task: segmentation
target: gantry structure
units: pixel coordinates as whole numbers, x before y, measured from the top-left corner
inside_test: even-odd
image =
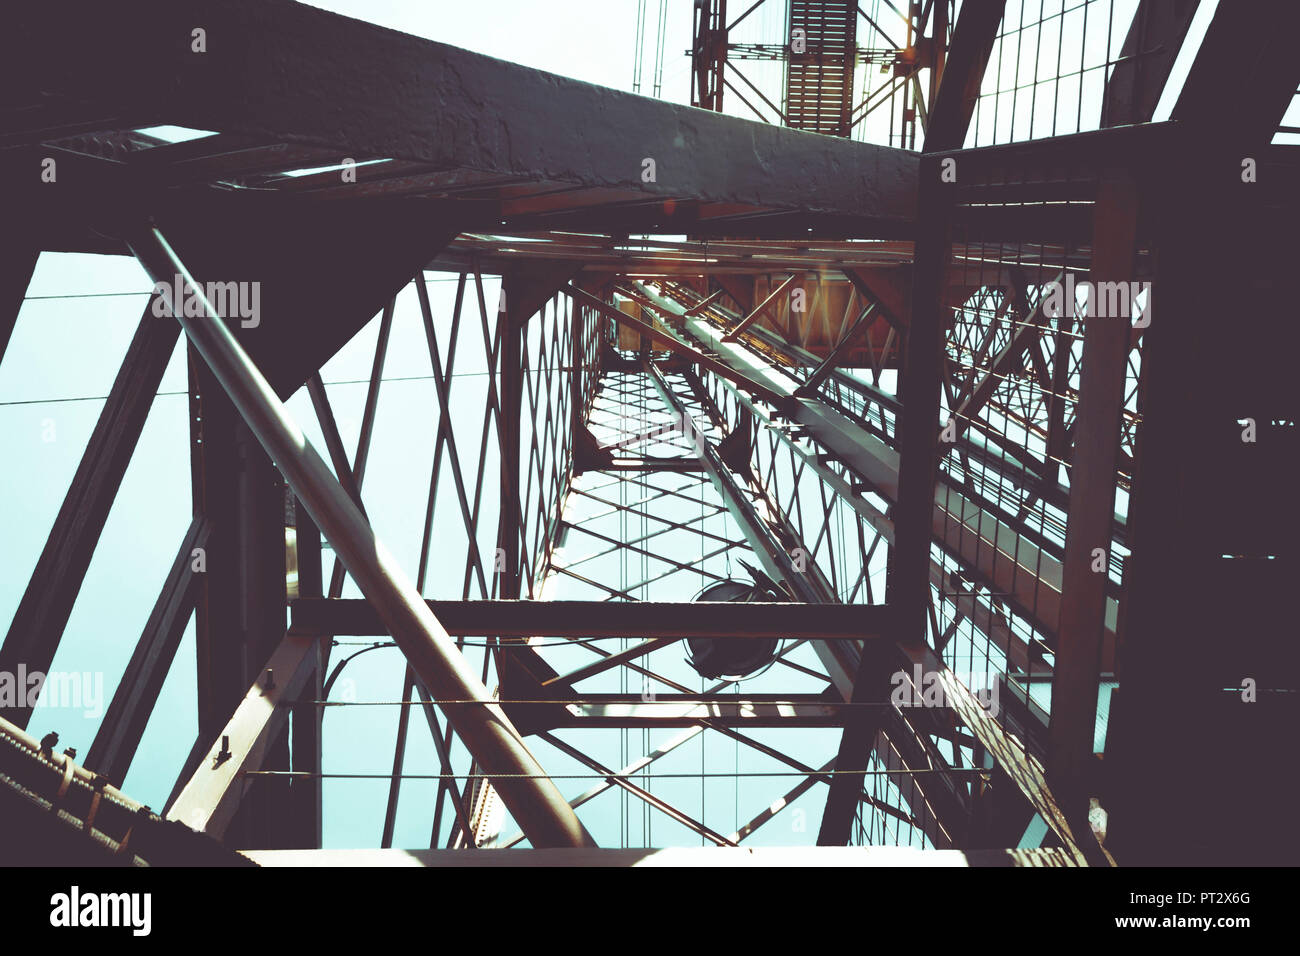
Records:
[[[0,301],[1,356],[42,250],[134,257],[157,284],[0,648],[0,673],[48,671],[172,352],[187,352],[193,518],[95,735],[80,755],[53,743],[20,700],[0,723],[0,823],[11,860],[157,863],[391,862],[398,814],[420,814],[426,838],[403,861],[637,862],[661,846],[678,862],[712,863],[759,843],[754,860],[1092,865],[1293,859],[1299,841],[1284,736],[1295,727],[1298,663],[1288,590],[1297,568],[1297,519],[1284,494],[1298,404],[1286,368],[1300,343],[1285,282],[1296,257],[1297,147],[1275,143],[1299,81],[1299,4],[1134,0],[787,3],[786,36],[745,44],[732,31],[761,4],[696,3],[691,107],[596,87],[279,0],[52,1],[13,9],[0,44],[5,79],[0,141],[6,223]],[[369,521],[364,482],[398,296],[413,293],[428,349],[435,408],[402,412],[409,442],[432,449],[426,506],[407,517],[420,560],[397,561]],[[339,675],[357,641],[401,650],[403,697],[393,703],[385,800],[327,789]],[[146,808],[121,790],[155,706],[191,618],[197,630],[197,736],[165,807]],[[378,334],[357,447],[346,448],[320,370],[378,315]],[[358,857],[321,849],[324,799],[374,819],[374,852]],[[213,284],[258,282],[262,319],[250,327],[221,307]],[[730,61],[781,61],[781,90],[762,91]],[[305,389],[324,442],[314,449],[285,403]],[[885,104],[887,142],[856,139],[856,120]],[[429,297],[431,272],[455,283],[447,313]],[[206,134],[174,143],[147,131],[167,124]],[[768,122],[722,113],[733,95]],[[433,758],[408,757],[427,727]],[[482,373],[474,391],[456,380],[466,366]]]

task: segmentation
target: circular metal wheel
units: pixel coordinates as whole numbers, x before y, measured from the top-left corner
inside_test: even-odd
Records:
[[[755,676],[768,668],[775,661],[781,642],[778,638],[759,639],[744,637],[728,638],[688,638],[686,642],[688,653],[687,660],[702,677],[735,682]],[[704,589],[694,600],[699,601],[745,603],[771,600],[772,596],[755,584],[735,580],[719,582]]]

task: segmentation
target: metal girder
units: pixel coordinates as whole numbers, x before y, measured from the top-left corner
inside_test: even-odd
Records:
[[[593,309],[601,314],[633,329],[676,352],[696,362],[703,367],[733,381],[769,401],[776,401],[777,396],[771,389],[743,375],[724,363],[719,362],[676,337],[655,328],[653,324],[644,322],[624,313],[575,286],[570,285],[561,290],[577,302]]]
[[[844,273],[862,297],[875,304],[891,326],[901,334],[905,332],[907,319],[910,314],[910,265],[898,268],[859,268],[843,269]]]
[[[1019,613],[1045,633],[1055,634],[1059,621],[1061,563],[1018,533],[1014,528],[947,484],[939,484],[932,497],[931,536],[978,570],[996,591],[1007,596]],[[898,502],[900,454],[845,416],[816,398],[793,399],[794,385],[786,376],[777,374],[753,352],[735,344],[721,342],[722,331],[701,317],[684,319],[685,327],[693,336],[748,379],[758,381],[779,396],[776,406],[888,502]],[[1108,601],[1104,652],[1107,662],[1113,662],[1115,624],[1118,608],[1116,602]],[[641,288],[663,313],[680,316],[683,310],[676,303]]]
[[[785,582],[797,600],[809,604],[822,604],[823,597],[805,574],[795,567],[794,560],[758,512],[758,507],[742,491],[730,468],[712,444],[701,438],[695,442],[695,451],[711,481],[767,571],[775,580]],[[647,361],[643,363],[644,372],[650,377],[666,407],[695,434],[699,435],[698,426],[693,421],[689,411],[681,402],[653,363]],[[809,571],[815,575],[817,570],[813,567]]]
[[[582,277],[612,276],[616,274],[697,276],[705,273],[741,304],[744,312],[752,310],[752,296],[742,288],[750,277],[790,271],[811,271],[824,268],[871,267],[910,262],[910,243],[900,241],[865,244],[854,241],[816,241],[681,239],[644,237],[628,238],[546,231],[501,235],[495,229],[489,233],[462,233],[425,266],[426,271],[449,272],[476,271],[502,275],[521,262],[579,263]]]
[[[505,561],[497,580],[499,597],[517,599],[522,591],[521,568],[523,526],[521,516],[520,490],[524,477],[521,467],[520,421],[523,415],[524,371],[522,360],[523,341],[528,320],[574,278],[580,270],[582,264],[571,262],[517,264],[502,275],[503,310],[498,310],[498,335],[500,339],[500,417],[498,425],[500,452],[500,509],[498,519],[497,547],[503,552]]]
[[[886,601],[896,613],[894,638],[903,647],[924,641],[930,594],[929,572],[935,492],[938,439],[932,424],[938,416],[944,320],[943,271],[951,252],[944,207],[936,199],[936,183],[923,183],[920,190],[921,211],[928,213],[917,241],[913,271],[912,311],[909,318],[899,385],[902,412],[897,428],[900,455],[893,516],[895,535],[889,554]],[[835,766],[840,773],[831,783],[818,840],[819,845],[847,844],[862,778],[855,773],[865,770],[871,743],[883,724],[882,715],[870,708],[847,715]],[[864,647],[854,679],[851,701],[885,700],[898,660],[885,647]],[[937,174],[937,165],[923,163],[922,169]]]
[[[1110,528],[1116,493],[1115,485],[1131,336],[1131,317],[1090,314],[1083,317],[1084,337],[1074,445],[1070,474],[1070,494],[1051,708],[1049,767],[1070,819],[1085,821],[1093,788],[1094,742],[1102,645],[1106,621],[1106,593],[1111,545]],[[1131,282],[1137,250],[1138,189],[1134,181],[1119,178],[1103,185],[1094,210],[1093,258],[1090,282]],[[1098,548],[1106,558],[1101,572],[1095,569]]]
[[[316,372],[307,380],[307,387],[322,433],[324,442],[337,478],[345,491],[361,511],[365,515],[365,508],[354,472],[343,445],[342,440],[320,373]],[[331,592],[333,578],[331,574]]]
[[[1225,154],[1242,144],[1226,131],[1222,141],[1189,138],[1183,162],[1141,187],[1157,255],[1151,286],[1159,304],[1144,336],[1138,399],[1137,466],[1130,500],[1132,554],[1125,560],[1119,688],[1111,694],[1101,797],[1109,816],[1107,845],[1123,865],[1288,865],[1300,847],[1300,817],[1292,812],[1295,763],[1280,756],[1292,729],[1300,723],[1300,645],[1293,639],[1292,608],[1300,568],[1300,520],[1285,500],[1296,448],[1298,403],[1291,367],[1300,344],[1292,314],[1292,275],[1300,246],[1294,229],[1275,230],[1263,158],[1258,183],[1241,182],[1243,146],[1234,159]],[[1217,248],[1215,268],[1207,270],[1204,250],[1227,234],[1233,239]],[[1232,337],[1215,332],[1225,312],[1236,317]],[[1226,761],[1219,773],[1204,774],[1206,754]],[[1235,826],[1205,826],[1206,807]],[[1259,35],[1242,65],[1247,71],[1264,41]],[[1259,425],[1250,442],[1240,419],[1250,417]],[[1274,21],[1252,19],[1243,25],[1273,29]],[[1276,14],[1276,5],[1259,5],[1258,17]],[[1197,520],[1207,512],[1220,520]]]
[[[3,359],[39,256],[39,249],[8,240],[0,243],[0,262],[3,266],[0,270],[0,364]]]
[[[1044,774],[1019,743],[1008,737],[1003,728],[990,718],[972,694],[920,640],[898,641],[906,662],[923,662],[926,668],[941,675],[964,722],[979,720],[978,725],[968,724],[989,751],[998,753],[1012,781],[1031,804],[1044,809],[1044,818],[1077,855],[1085,853],[1085,848],[1077,845],[1065,819],[1053,809],[1057,804],[1044,780]],[[936,503],[930,532],[920,552],[927,562],[924,589],[928,593],[930,576],[929,547],[930,535],[942,535],[949,511],[958,519],[958,526],[965,524],[962,535],[950,535],[945,544],[995,580],[1007,580],[1007,592],[1013,592],[1017,578],[1015,558],[1023,557],[1032,546],[1020,542],[1010,556],[986,540],[982,548],[992,553],[986,556],[965,547],[963,540],[987,532],[985,520],[994,524],[992,517],[982,518],[972,526],[970,522],[977,509],[949,489],[930,486],[932,498]],[[801,419],[797,411],[819,404],[804,399],[791,416],[827,447],[833,448],[842,460],[882,479],[886,487],[874,482],[882,496],[896,501],[899,487],[896,464],[885,471],[879,466],[893,454],[888,448],[837,414],[817,408],[818,418]],[[764,367],[735,346],[722,345],[718,331],[701,319],[686,319],[686,326],[696,337],[718,351],[724,360],[734,361],[757,377],[765,374]],[[682,311],[674,303],[650,293],[658,308],[677,315]],[[860,772],[860,760],[849,760],[846,753],[846,777]],[[1040,570],[1049,559],[1036,551],[1031,565]],[[997,541],[1017,540],[1015,533],[1005,528]],[[826,833],[826,839],[838,839],[841,834],[847,839],[847,832],[842,829]],[[871,686],[865,685],[858,699],[870,699]],[[937,434],[927,427],[928,440],[937,442]],[[937,420],[937,381],[933,421]],[[775,387],[788,388],[771,375]],[[937,365],[939,344],[935,342],[935,361]],[[818,429],[818,422],[835,427]],[[918,421],[922,424],[932,420],[922,416]],[[888,665],[879,661],[876,671]],[[864,647],[885,646],[883,642]],[[1029,603],[1031,609],[1041,606]]]
[[[655,700],[647,701],[638,695],[602,695],[564,705],[564,714],[548,722],[553,727],[583,728],[666,727],[695,725],[704,720],[720,727],[776,728],[781,727],[837,727],[845,720],[843,702],[831,701],[817,695],[787,695],[776,700],[729,696],[703,701],[678,699],[680,695],[655,693]]]
[[[618,602],[587,600],[427,600],[426,604],[450,635],[589,637],[635,634],[664,638],[709,637],[800,637],[819,640],[870,640],[882,634],[889,625],[891,611],[883,605],[830,605],[813,614],[791,603],[669,602]],[[389,633],[374,606],[362,599],[299,599],[291,604],[291,629],[297,633],[360,636],[377,636]]]
[[[163,321],[152,312],[155,298],[151,296],[71,483],[0,650],[0,670],[15,673],[20,665],[28,671],[48,672],[108,515],[153,403],[153,399],[178,340],[179,329],[174,323]],[[17,725],[25,728],[32,712],[25,706],[17,706],[5,714]]]
[[[324,652],[317,654],[316,666],[304,683],[303,693],[310,701],[291,705],[291,767],[307,772],[308,777],[290,779],[285,845],[313,848],[322,846],[323,830],[323,786],[319,774],[322,769],[322,710],[313,702],[322,698],[325,658]],[[303,504],[294,498],[295,533],[294,545],[297,573],[297,597],[319,597],[323,591],[323,576],[321,538],[319,530]]]
[[[227,719],[283,636],[284,609],[287,603],[285,494],[283,478],[192,345],[190,350],[191,462],[194,511],[207,519],[211,530],[203,574],[196,580],[196,706],[199,727],[196,744],[206,745]],[[275,770],[288,766],[287,740],[275,740],[271,753]],[[272,838],[266,831],[256,838],[249,828],[256,824],[247,817],[239,823],[241,843]],[[258,807],[252,815],[261,815],[263,792],[273,788],[262,787],[252,804]],[[154,320],[176,324],[172,318]]]
[[[1140,0],[1103,95],[1100,127],[1110,127],[1150,122],[1199,4],[1199,0]]]
[[[536,845],[588,845],[590,837],[530,753],[516,731],[378,539],[367,522],[291,419],[270,387],[157,229],[145,226],[132,233],[133,250],[156,282],[180,276],[183,294],[203,304],[200,318],[189,315],[173,301],[173,314],[204,357],[339,555],[364,593],[373,600],[417,674],[440,700],[477,701],[472,704],[441,705],[475,757],[494,777],[494,785]]]
[[[738,844],[790,805],[799,797],[821,781],[817,776],[808,776],[793,787],[736,831],[730,835],[730,839]],[[828,771],[832,770],[835,761],[831,760],[822,765],[819,772],[824,775]],[[823,776],[822,780],[831,779]]]
[[[95,774],[76,764],[71,750],[60,754],[9,722],[0,717],[0,833],[6,866],[48,867],[58,865],[79,866],[250,866],[249,860],[204,835],[166,821]]]
[[[794,566],[791,556],[795,547],[801,547],[793,530],[763,492],[758,495],[763,512],[743,492],[732,471],[708,442],[702,442],[696,449],[712,482],[766,570],[775,579],[785,581],[798,600],[821,608],[838,605],[835,591],[814,562],[801,571]],[[935,801],[943,805],[944,813],[920,814],[925,832],[940,846],[951,846],[952,838],[944,826],[945,819],[954,827],[959,810],[941,797],[941,788],[927,792],[907,770],[916,765],[917,751],[909,742],[917,732],[891,708],[868,708],[883,714],[889,729],[899,735],[899,743],[910,752],[906,758],[885,740],[875,750],[883,762],[898,761],[890,767],[904,772],[894,783],[910,806],[930,808]],[[884,642],[864,641],[861,653],[854,646],[815,642],[814,647],[839,695],[849,699],[853,688],[852,677],[862,656],[873,656]],[[665,404],[685,420],[689,415],[654,365],[645,363]],[[888,694],[854,698],[849,706],[884,700]],[[716,417],[718,411],[706,400],[706,408]],[[641,286],[662,309],[665,305]],[[849,799],[851,808],[856,808],[858,800]],[[694,390],[699,395],[704,393],[698,385]]]
[[[761,302],[733,328],[726,332],[723,338],[728,342],[737,340],[741,334],[763,315],[777,298],[792,285],[799,275],[793,273],[777,286],[773,288],[767,297]]]
[[[801,397],[815,393],[827,376],[837,368],[849,346],[860,332],[865,332],[871,323],[877,304],[872,302],[859,316],[849,328],[845,330],[840,340],[821,363],[796,390],[795,395]]]
[[[1235,162],[1252,153],[1241,153],[1269,145],[1300,84],[1300,68],[1289,40],[1300,31],[1300,6],[1288,0],[1262,0],[1251,5],[1249,17],[1235,3],[1218,4],[1170,116],[1172,120],[1195,128],[1197,135],[1212,136],[1211,142],[1225,144]],[[1230,72],[1222,71],[1222,53],[1225,49],[1242,51]]]
[[[220,839],[230,824],[250,783],[249,772],[259,770],[268,748],[288,717],[289,709],[285,704],[296,696],[318,662],[319,638],[288,634],[267,662],[266,670],[251,687],[228,721],[217,735],[198,768],[168,811],[165,817]]]
[[[955,438],[963,434],[971,425],[980,411],[1021,361],[1027,351],[1036,349],[1050,323],[1044,309],[1046,298],[1026,315],[1024,302],[1014,309],[1008,321],[1014,326],[1007,344],[992,360],[989,366],[962,398],[959,405],[951,412],[950,419],[954,440],[945,438],[939,446],[940,458],[956,448]],[[1068,363],[1068,352],[1058,358]],[[1053,282],[1061,282],[1062,272]]]
[[[617,787],[625,790],[699,835],[720,846],[734,846],[735,842],[721,835],[677,809],[667,802],[612,771],[580,750],[549,733],[543,731],[539,736],[553,746],[579,762],[600,773],[607,775],[607,780]]]
[[[1029,644],[1006,624],[1001,611],[997,609],[984,597],[970,592],[952,593],[953,582],[940,564],[930,560],[930,582],[933,587],[947,594],[958,614],[983,623],[976,625],[988,633],[993,645],[1005,653],[1010,661],[1026,673],[1040,672],[1044,666],[1041,660],[1044,647],[1037,644]],[[783,432],[778,432],[783,442],[799,457],[891,546],[895,539],[894,523],[886,510],[882,510],[856,491],[848,480],[825,464],[817,453],[800,445]],[[758,417],[762,413],[750,406],[749,410]],[[760,419],[770,426],[772,422]]]
[[[961,148],[964,144],[968,128],[1002,17],[1004,4],[1001,0],[986,0],[982,2],[963,4],[957,18],[938,90],[930,109],[924,144],[924,152],[930,153],[942,150]]]
[[[579,82],[295,4],[228,0],[133,0],[125,10],[58,2],[17,11],[4,35],[0,58],[11,70],[10,95],[17,102],[41,102],[41,96],[95,107],[64,112],[63,135],[115,125],[133,129],[164,122],[278,143],[306,144],[335,150],[339,159],[375,157],[421,164],[436,171],[465,170],[536,182],[624,190],[657,207],[666,199],[746,203],[764,210],[798,210],[894,231],[910,222],[916,158],[906,151],[759,124]],[[198,23],[223,42],[221,55],[158,57],[155,51],[172,48]],[[40,142],[53,134],[54,118],[34,114],[26,127],[9,130],[8,143]],[[643,158],[656,160],[657,176],[643,178]],[[496,208],[474,210],[495,225]],[[593,127],[593,115],[610,119]]]
[[[1004,443],[1000,435],[993,434],[986,437],[959,436],[956,444],[964,455],[977,458],[980,462],[1016,485],[1030,488],[1044,500],[1063,510],[1068,506],[1068,488],[1058,482],[1050,483],[1023,461],[1024,452],[1011,443]],[[897,415],[901,407],[896,397],[872,385],[837,370],[831,370],[828,376],[838,390],[858,393],[864,402]],[[799,346],[787,342],[774,332],[758,326],[753,332],[763,345],[771,347],[795,364],[815,365],[816,357]],[[1112,532],[1116,540],[1123,543],[1126,533],[1124,519],[1115,516]],[[1017,529],[1022,536],[1035,537],[1031,528],[1021,527]],[[1054,374],[1059,374],[1064,365],[1054,367]]]
[[[86,758],[86,765],[110,780],[122,781],[127,774],[194,607],[196,578],[196,552],[206,552],[211,524],[201,515],[195,517],[183,538],[174,561],[141,636],[105,714]]]
[[[862,790],[875,739],[887,721],[887,709],[865,706],[853,706],[843,716],[841,738],[834,764],[835,776],[831,779],[817,839],[818,846],[844,846],[850,841],[853,820],[858,808],[858,797]],[[849,700],[853,705],[864,705],[874,701],[889,700],[892,688],[892,672],[898,668],[895,649],[881,645],[865,645],[861,653]]]
[[[648,754],[638,757],[618,771],[618,776],[628,777],[636,773],[655,761],[678,748],[702,733],[706,728],[702,723],[696,725],[680,733]],[[613,780],[607,779],[591,787],[570,801],[570,805],[576,808],[590,801],[614,786]],[[485,844],[486,847],[505,849],[515,846],[526,838],[522,832],[518,832],[511,837],[498,839]]]
[[[578,682],[623,664],[629,661],[636,660],[658,650],[678,642],[681,638],[668,638],[660,637],[645,640],[627,649],[589,663],[566,673],[542,681],[541,686],[561,685],[569,688]]]

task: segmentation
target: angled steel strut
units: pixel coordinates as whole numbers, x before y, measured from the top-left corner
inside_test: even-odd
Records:
[[[479,679],[344,489],[289,415],[287,409],[157,228],[146,224],[127,238],[133,253],[154,281],[202,303],[202,316],[187,315],[184,301],[172,302],[172,312],[248,424],[385,623],[417,675],[437,700],[477,703],[440,703],[451,723],[535,847],[592,846],[594,842],[526,746],[522,738]]]

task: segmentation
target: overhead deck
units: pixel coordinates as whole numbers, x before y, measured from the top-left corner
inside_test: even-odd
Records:
[[[456,221],[462,228],[611,227],[682,234],[908,236],[914,211],[917,156],[902,150],[822,137],[602,88],[279,0],[194,1],[138,0],[111,4],[58,1],[24,8],[0,38],[5,74],[2,146],[58,147],[108,160],[91,164],[125,188],[240,186],[317,200],[422,199],[432,222]],[[213,138],[161,146],[127,133],[163,124],[220,134]],[[337,170],[300,177],[289,172],[339,164],[357,162],[355,182],[345,182]],[[38,161],[47,151],[6,155],[6,163]],[[43,184],[20,179],[12,188],[21,197]],[[76,236],[51,237],[52,247],[77,248]],[[193,52],[195,27],[205,30],[205,52]]]

